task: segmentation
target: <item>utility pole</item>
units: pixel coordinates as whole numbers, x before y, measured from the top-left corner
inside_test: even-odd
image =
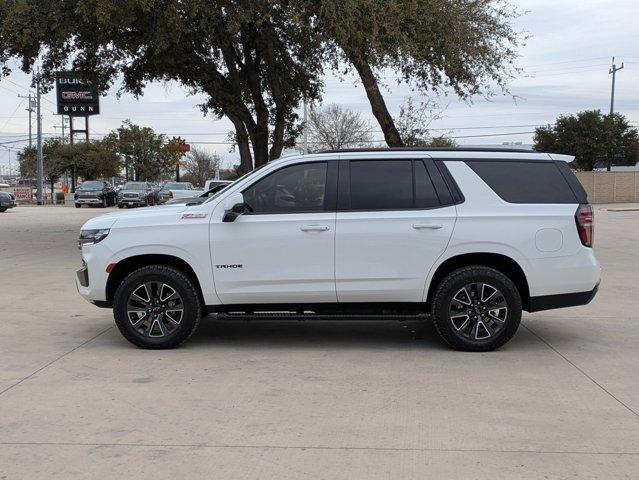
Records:
[[[610,108],[610,121],[613,122],[614,106],[615,85],[616,77],[616,72],[624,68],[624,63],[622,62],[621,66],[617,67],[615,63],[615,58],[613,55],[612,60],[612,65],[608,73],[612,75],[611,99]],[[612,148],[608,160],[607,171],[610,171],[615,152]]]
[[[66,126],[67,117],[63,115],[61,115],[61,125],[59,126],[54,126],[54,129],[61,129],[62,144],[66,142],[65,128]]]
[[[303,120],[304,124],[303,137],[303,153],[307,155],[309,151],[308,148],[308,106],[307,101],[305,96],[303,102]]]
[[[32,114],[34,110],[35,103],[33,98],[31,92],[26,96],[22,95],[18,95],[19,99],[20,98],[28,99],[28,108],[26,109],[29,113],[29,148],[33,147],[32,146]]]
[[[38,71],[38,76],[36,86],[36,98],[37,102],[36,106],[37,124],[37,197],[36,195],[38,205],[43,205],[43,162],[42,139],[42,129],[41,106],[41,88],[39,74],[39,69]]]

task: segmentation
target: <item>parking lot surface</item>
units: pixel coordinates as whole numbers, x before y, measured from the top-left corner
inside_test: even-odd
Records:
[[[78,296],[73,280],[80,261],[76,240],[81,223],[105,210],[57,207],[18,207],[0,216],[0,479],[140,478],[289,479],[440,479],[639,478],[639,247],[639,211],[610,211],[596,207],[595,249],[604,270],[601,291],[590,306],[526,315],[515,338],[499,351],[481,354],[455,352],[445,347],[429,324],[386,322],[264,322],[220,321],[208,316],[194,337],[180,349],[165,351],[140,350],[128,344],[114,326],[111,312],[88,304]]]

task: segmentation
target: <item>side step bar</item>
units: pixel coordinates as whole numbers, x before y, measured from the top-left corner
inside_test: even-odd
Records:
[[[422,320],[427,320],[430,316],[426,314],[395,314],[391,313],[387,314],[325,314],[305,313],[283,312],[259,312],[252,313],[236,312],[230,312],[226,313],[218,313],[218,318],[225,320],[230,319],[236,319],[248,321],[259,320],[293,320],[297,321],[316,320],[362,321],[381,320],[395,320],[399,321]]]

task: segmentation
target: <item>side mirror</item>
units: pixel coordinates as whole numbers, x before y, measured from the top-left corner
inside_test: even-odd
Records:
[[[229,197],[225,203],[225,212],[223,218],[223,222],[233,222],[241,215],[249,211],[250,211],[248,207],[245,203],[242,193],[237,192],[233,194]]]

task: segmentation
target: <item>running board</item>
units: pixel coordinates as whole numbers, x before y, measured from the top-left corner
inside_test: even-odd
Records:
[[[293,320],[297,321],[314,320],[329,320],[350,321],[393,320],[402,321],[419,320],[423,321],[428,319],[430,315],[424,314],[326,314],[304,313],[280,312],[261,312],[257,313],[231,312],[225,313],[217,313],[219,319],[238,319],[247,321],[258,320]]]

